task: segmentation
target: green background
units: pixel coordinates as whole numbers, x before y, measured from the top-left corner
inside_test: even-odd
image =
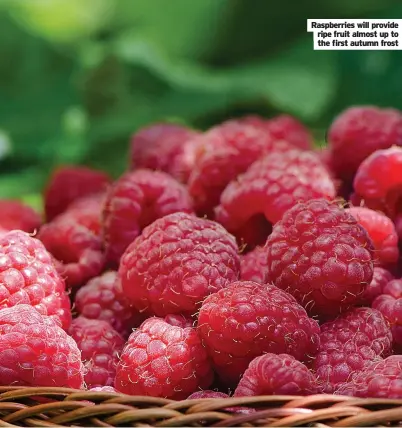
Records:
[[[68,163],[85,164],[107,170],[117,177],[126,167],[129,135],[141,126],[158,120],[173,120],[204,129],[228,117],[254,112],[269,116],[284,112],[295,115],[312,128],[319,142],[324,140],[326,128],[335,114],[351,104],[372,104],[402,108],[402,51],[313,51],[312,34],[306,32],[306,18],[402,18],[402,3],[398,0],[283,0],[279,1],[261,0],[0,0],[0,197],[22,197],[34,205],[50,171],[57,165]]]

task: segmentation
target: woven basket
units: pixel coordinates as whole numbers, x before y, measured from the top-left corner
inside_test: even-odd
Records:
[[[376,426],[402,426],[402,400],[382,399],[364,399],[327,395],[317,395],[305,397],[289,396],[268,396],[220,399],[201,399],[178,401],[158,398],[129,396],[121,394],[82,391],[64,388],[50,388],[0,387],[0,426],[23,426],[42,427],[89,426],[93,427],[142,426],[172,427],[181,426],[215,426],[219,427],[240,426],[246,427],[263,426],[283,427],[304,426],[322,427],[329,426],[337,427]],[[231,406],[253,407],[257,410],[248,414],[228,412],[224,410]]]

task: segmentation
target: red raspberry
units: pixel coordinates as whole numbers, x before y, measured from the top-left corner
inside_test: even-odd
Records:
[[[138,330],[133,332],[124,348],[117,370],[115,388],[121,392],[133,395],[141,395],[179,399],[183,399],[196,389],[209,387],[213,379],[213,374],[209,360],[195,329],[189,327],[183,328],[171,325],[159,318],[150,318],[143,323]]]
[[[360,164],[370,155],[377,150],[389,148],[393,145],[402,145],[402,116],[399,111],[392,109],[382,109],[371,106],[356,106],[344,110],[333,122],[329,130],[328,139],[331,148],[332,156],[332,164],[335,171],[339,177],[348,180],[352,179]]]
[[[381,294],[373,301],[372,306],[375,309],[379,310],[385,318],[390,324],[394,343],[394,347],[398,352],[402,351],[402,279],[394,279],[389,282],[383,289]]]
[[[197,212],[211,215],[215,206],[219,203],[220,196],[225,187],[241,173],[245,172],[249,166],[264,154],[273,151],[287,151],[292,149],[292,145],[285,141],[279,141],[263,130],[252,126],[228,122],[214,128],[204,134],[203,139],[221,140],[219,143],[204,143],[208,146],[214,147],[214,150],[210,150],[200,157],[191,173],[188,183],[190,193],[194,200]]]
[[[181,125],[166,123],[156,123],[143,128],[134,134],[131,139],[131,151],[130,155],[131,169],[146,168],[162,171],[171,175],[180,181],[189,175],[190,171],[181,160],[183,155],[183,149],[187,142],[197,136],[198,132]]]
[[[240,256],[240,279],[244,281],[252,281],[263,284],[270,282],[269,277],[268,265],[266,251],[264,247],[257,247],[249,253]]]
[[[52,262],[52,258],[40,241],[21,231],[12,231],[0,236],[0,309],[14,306],[20,304],[28,304],[34,307],[40,314],[49,316],[59,323],[65,330],[69,327],[71,320],[70,302],[65,290],[65,284]]]
[[[116,368],[119,360],[119,356],[124,344],[124,339],[111,326],[108,322],[99,320],[91,320],[81,316],[72,321],[69,331],[72,338],[76,341],[77,345],[81,352],[81,358],[84,363],[85,371],[84,379],[88,389],[94,387],[109,386],[113,385],[116,373]]]
[[[236,397],[246,396],[269,395],[308,395],[318,393],[317,379],[304,364],[296,360],[293,356],[285,354],[277,354],[267,353],[252,360],[240,381],[234,393]]]
[[[89,319],[101,320],[106,321],[119,333],[124,337],[128,337],[131,333],[133,328],[138,327],[144,319],[143,315],[136,310],[124,294],[121,287],[121,283],[117,276],[117,272],[110,271],[92,279],[85,285],[78,290],[75,297],[75,307],[78,313]]]
[[[396,263],[399,257],[398,238],[393,221],[383,214],[365,207],[351,207],[346,210],[356,218],[359,224],[365,228],[373,242],[375,251],[374,260],[381,265],[387,265]]]
[[[269,275],[276,286],[294,295],[299,303],[303,305],[311,315],[318,315],[326,318],[335,316],[359,302],[363,293],[373,277],[373,262],[372,257],[373,245],[366,231],[351,214],[336,204],[321,199],[298,204],[286,212],[281,221],[275,225],[266,245]]]
[[[58,215],[64,212],[72,202],[79,198],[92,194],[102,192],[107,188],[111,181],[109,177],[106,173],[85,167],[79,166],[66,166],[55,170],[52,175],[44,192],[45,206],[45,212],[47,221],[51,220]]]
[[[143,311],[151,315],[163,316],[175,313],[181,313],[191,316],[199,307],[206,296],[224,287],[238,278],[240,265],[236,242],[232,236],[220,225],[212,221],[200,218],[184,213],[175,213],[159,219],[144,229],[142,234],[129,246],[121,260],[119,272],[124,292],[138,310]]]
[[[83,367],[81,362],[80,353],[74,340],[65,333],[59,325],[48,317],[43,316],[30,305],[21,304],[13,307],[0,310],[0,373],[1,385],[24,386],[38,386],[82,388],[83,384]]]
[[[382,294],[384,288],[390,281],[394,279],[394,277],[391,272],[381,267],[375,266],[373,273],[373,278],[372,280],[365,290],[362,296],[362,301],[361,303],[365,305],[370,306],[376,297]]]
[[[283,153],[272,153],[257,161],[242,175],[228,185],[222,194],[220,204],[215,211],[217,220],[224,225],[227,230],[235,235],[240,242],[245,240],[244,229],[255,229],[255,218],[263,215],[268,223],[273,224],[280,220],[283,214],[297,202],[322,197],[331,200],[335,197],[336,193],[334,185],[326,169],[314,153],[294,149]],[[259,242],[244,242],[252,247],[263,242],[268,235],[262,235]],[[257,223],[259,229],[262,227]]]
[[[373,361],[391,354],[392,348],[392,335],[388,324],[379,311],[369,308],[356,308],[332,321],[327,322],[321,325],[320,344],[320,349],[314,360],[313,367],[319,380],[323,385],[323,392],[332,393],[344,382],[349,382],[355,374],[360,372]]]
[[[16,230],[21,230],[28,233],[33,233],[41,226],[42,222],[40,215],[29,206],[26,205],[19,201],[13,200],[0,200],[0,228],[7,231]]]
[[[105,259],[100,231],[100,221],[99,202],[92,201],[86,208],[80,207],[69,210],[53,219],[50,223],[45,224],[40,230],[37,237],[42,241],[46,248],[54,257],[58,262],[58,270],[65,279],[68,287],[76,287],[80,286],[92,278],[100,274],[105,264]]]
[[[123,253],[131,242],[141,233],[142,229],[161,217],[179,211],[192,213],[192,201],[185,187],[170,176],[162,172],[147,170],[138,170],[126,174],[116,181],[108,193],[103,214],[103,231],[107,258],[110,263],[117,265]]]
[[[401,200],[402,194],[401,190],[402,182],[402,147],[392,147],[384,150],[378,150],[365,159],[359,167],[354,180],[354,188],[356,193],[363,199],[366,206],[373,209],[380,209],[393,219],[397,213],[402,212]]]
[[[250,281],[236,281],[225,288],[207,297],[201,307],[198,320],[198,331],[207,350],[212,359],[216,371],[223,381],[231,385],[236,385],[241,376],[254,358],[268,352],[277,354],[287,353],[302,361],[310,360],[317,351],[319,343],[319,327],[317,322],[307,316],[306,312],[295,300],[292,296],[272,285],[255,283]]]
[[[375,398],[398,399],[402,399],[402,355],[392,355],[385,359],[374,363],[368,366],[365,370],[361,372],[354,378],[352,382],[343,385],[335,392],[340,395],[348,395],[365,398]]]

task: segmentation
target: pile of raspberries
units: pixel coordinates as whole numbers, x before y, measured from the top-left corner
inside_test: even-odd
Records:
[[[44,216],[18,201],[0,200],[0,385],[54,386],[176,399],[236,396],[335,394],[363,397],[402,398],[402,264],[400,254],[402,239],[402,112],[371,106],[354,106],[342,112],[328,128],[326,148],[315,148],[311,133],[296,119],[285,114],[268,120],[255,115],[229,120],[202,132],[178,124],[156,123],[140,130],[131,137],[127,171],[114,181],[104,172],[81,166],[64,166],[52,172],[43,194]]]

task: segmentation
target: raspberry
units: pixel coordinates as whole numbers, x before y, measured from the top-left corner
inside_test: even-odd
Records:
[[[372,257],[373,245],[366,231],[351,214],[336,204],[321,199],[298,204],[286,212],[281,221],[275,225],[266,245],[269,275],[276,286],[292,294],[306,309],[310,315],[318,315],[326,318],[335,316],[351,307],[358,302],[373,277],[373,262]]]
[[[335,392],[340,395],[350,395],[365,398],[377,398],[398,399],[402,399],[402,355],[392,355],[385,359],[374,363],[368,366],[365,370],[361,372],[354,378],[352,382],[343,385]]]
[[[28,233],[34,233],[41,225],[42,221],[40,215],[29,206],[22,203],[22,202],[14,200],[0,200],[0,228],[9,231],[18,229]]]
[[[140,328],[131,334],[123,350],[117,370],[115,388],[121,392],[133,395],[143,395],[179,399],[183,399],[198,388],[208,388],[213,381],[213,374],[209,360],[195,329],[189,327],[183,328],[171,325],[159,318],[150,318],[143,323]]]
[[[68,328],[71,322],[70,302],[65,290],[65,284],[53,265],[51,256],[40,241],[21,231],[12,231],[0,236],[0,309],[14,306],[20,304],[28,304],[34,307],[40,314],[49,316],[59,323],[64,329]]]
[[[43,316],[30,305],[21,304],[13,307],[0,310],[0,379],[1,385],[43,386],[56,387],[83,388],[83,367],[81,362],[80,353],[74,340],[70,337],[52,320],[48,317]]]
[[[167,174],[160,172],[148,170],[138,170],[126,174],[116,181],[108,193],[103,214],[103,230],[107,260],[111,263],[117,265],[123,253],[131,242],[141,233],[142,229],[161,217],[179,211],[192,213],[192,201],[185,187]]]
[[[348,180],[352,179],[360,164],[370,155],[377,150],[389,148],[393,145],[402,145],[402,116],[399,111],[392,109],[382,109],[371,106],[356,106],[344,110],[333,122],[329,130],[328,139],[332,154],[332,164],[335,171],[339,177]]]
[[[374,258],[377,264],[384,265],[394,264],[399,258],[398,238],[393,221],[383,214],[365,207],[351,207],[346,210],[355,217],[359,224],[365,228],[373,242],[375,251]]]
[[[240,257],[240,279],[244,281],[252,281],[263,284],[270,282],[269,277],[269,273],[267,263],[267,259],[266,250],[262,247],[256,247],[255,249],[248,253]]]
[[[392,350],[392,335],[388,324],[379,311],[369,308],[356,308],[332,321],[327,322],[321,325],[320,344],[320,349],[314,360],[313,367],[319,380],[323,383],[323,390],[327,393],[333,393],[342,383],[351,381],[355,375],[365,369],[365,367],[373,361],[389,355]]]
[[[124,344],[124,339],[106,321],[98,320],[91,320],[81,316],[72,321],[69,331],[72,338],[76,341],[77,345],[81,352],[81,358],[84,363],[85,371],[84,379],[88,389],[93,387],[112,386],[114,382],[119,356]]]
[[[92,278],[100,274],[105,264],[105,259],[100,231],[100,222],[99,203],[93,201],[85,208],[81,207],[69,210],[53,219],[50,223],[45,224],[38,233],[38,238],[42,241],[46,248],[54,257],[58,262],[57,264],[58,270],[65,279],[67,287],[76,287],[80,286]]]
[[[82,197],[92,194],[102,192],[107,188],[111,181],[108,175],[103,172],[80,166],[66,166],[55,170],[52,175],[44,192],[45,206],[45,212],[47,221],[49,221],[65,211],[72,202]]]
[[[119,270],[123,291],[138,310],[151,315],[164,316],[169,314],[180,313],[190,316],[197,310],[206,296],[224,287],[238,278],[240,265],[236,242],[232,236],[220,225],[212,221],[200,218],[184,213],[175,213],[159,219],[144,229],[142,234],[130,245],[122,257]]]
[[[245,172],[250,165],[264,154],[273,151],[289,151],[293,146],[285,141],[277,141],[268,133],[261,129],[251,126],[228,122],[214,128],[204,134],[203,138],[221,141],[217,143],[204,143],[208,146],[214,147],[214,150],[210,150],[200,157],[191,173],[188,183],[190,193],[194,200],[196,209],[198,213],[211,215],[215,206],[219,204],[220,195],[229,182],[236,179],[239,174]]]
[[[318,393],[317,380],[315,377],[304,364],[296,360],[293,356],[285,354],[277,354],[267,353],[252,360],[240,381],[234,393],[236,397],[246,396],[269,395],[308,395]]]
[[[226,384],[236,385],[241,376],[254,358],[268,352],[277,354],[287,353],[302,361],[308,361],[317,352],[319,343],[319,327],[317,322],[307,316],[306,312],[295,300],[292,296],[272,285],[265,284],[261,285],[250,281],[237,281],[232,283],[227,287],[207,297],[201,307],[198,320],[198,332],[212,360],[217,373]]]
[[[246,172],[228,185],[222,194],[220,204],[215,210],[216,218],[227,230],[235,235],[239,241],[243,241],[251,247],[262,243],[269,235],[262,235],[259,242],[250,242],[245,241],[244,229],[255,229],[255,219],[264,216],[267,223],[274,224],[279,221],[284,213],[297,202],[322,197],[331,200],[335,197],[336,193],[334,185],[326,169],[314,153],[294,149],[283,153],[272,153],[255,162]]]
[[[373,209],[380,209],[393,219],[397,213],[401,212],[402,182],[402,147],[391,147],[390,149],[378,150],[365,159],[359,167],[354,180],[354,188],[359,197],[363,199],[366,206]]]
[[[198,132],[181,125],[166,123],[156,123],[141,129],[131,137],[131,152],[130,156],[131,164],[131,169],[146,168],[165,172],[180,180],[189,175],[190,171],[181,160],[183,149],[186,143],[198,135]]]
[[[398,350],[398,354],[402,349],[402,279],[394,279],[387,283],[382,291],[382,294],[377,297],[372,303],[372,307],[380,311],[385,318],[390,323],[394,344],[394,348]]]
[[[394,279],[394,276],[387,270],[381,267],[375,266],[373,273],[373,278],[372,280],[365,290],[362,296],[362,304],[370,306],[376,297],[382,294],[384,288],[390,281]]]
[[[128,337],[131,333],[133,328],[138,327],[145,318],[138,311],[134,309],[130,302],[124,294],[121,287],[121,283],[117,276],[117,272],[110,271],[92,279],[85,285],[78,290],[75,297],[75,306],[78,313],[89,319],[101,320],[106,321],[119,333],[124,337]]]

